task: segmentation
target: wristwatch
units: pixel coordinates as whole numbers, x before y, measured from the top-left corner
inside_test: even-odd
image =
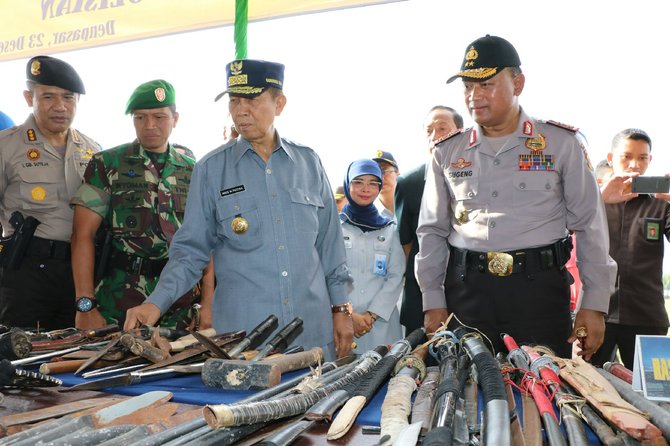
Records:
[[[96,300],[86,296],[83,296],[76,300],[76,310],[79,312],[88,312],[97,307],[98,305]]]
[[[335,305],[331,305],[331,311],[333,314],[338,313],[344,313],[350,316],[353,314],[353,308],[351,302],[347,302],[347,303]]]

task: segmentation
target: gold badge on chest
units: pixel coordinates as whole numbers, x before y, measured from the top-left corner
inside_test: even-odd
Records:
[[[246,233],[249,228],[249,224],[247,220],[240,215],[236,215],[233,219],[231,223],[231,229],[237,234],[242,234]]]
[[[527,138],[526,141],[525,146],[529,149],[534,152],[543,151],[546,147],[546,140],[543,134],[538,134],[538,136],[531,138]]]
[[[455,213],[455,217],[458,223],[462,225],[463,224],[467,223],[469,220],[469,212],[465,206],[462,202],[459,202],[456,206]]]

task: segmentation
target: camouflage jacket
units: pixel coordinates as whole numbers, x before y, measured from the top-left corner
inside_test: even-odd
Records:
[[[165,163],[160,173],[147,153],[137,141],[119,146],[94,155],[88,166],[84,175],[84,182],[71,201],[72,205],[83,205],[102,216],[104,225],[112,230],[114,250],[152,259],[165,259],[168,254],[168,245],[175,233],[182,224],[191,175],[195,162],[192,152],[186,148],[170,144],[167,151],[163,156]]]

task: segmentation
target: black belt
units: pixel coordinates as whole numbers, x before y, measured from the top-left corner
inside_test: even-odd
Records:
[[[69,242],[45,239],[33,236],[28,244],[26,251],[26,255],[33,257],[44,258],[52,258],[62,260],[71,260],[71,250]]]
[[[111,261],[111,266],[131,274],[153,277],[159,276],[164,267],[169,259],[150,259],[137,256],[130,254],[118,252],[114,252]]]
[[[452,257],[454,267],[459,269],[463,279],[465,270],[472,270],[497,276],[506,276],[518,273],[525,273],[532,274],[536,271],[540,271],[563,267],[570,257],[572,246],[572,239],[568,237],[553,244],[540,247],[503,252],[477,252],[453,247]]]

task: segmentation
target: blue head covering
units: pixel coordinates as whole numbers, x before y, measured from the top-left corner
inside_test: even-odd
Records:
[[[10,127],[14,126],[14,123],[11,118],[1,111],[0,112],[0,131]]]
[[[373,175],[382,183],[382,173],[380,168],[376,162],[370,159],[363,159],[351,163],[347,170],[344,182],[344,191],[348,201],[343,208],[339,218],[343,221],[346,221],[358,227],[365,232],[372,231],[386,226],[392,222],[392,219],[381,216],[373,202],[366,206],[360,206],[352,200],[350,193],[350,181],[362,175]]]

